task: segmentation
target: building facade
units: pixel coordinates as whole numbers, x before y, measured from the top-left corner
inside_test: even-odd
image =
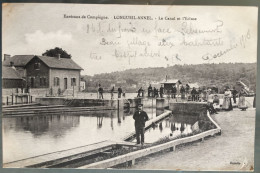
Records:
[[[52,95],[60,94],[68,92],[75,92],[80,91],[80,73],[83,69],[72,60],[72,59],[56,57],[41,56],[23,55],[17,55],[9,58],[5,58],[3,65],[6,65],[12,62],[14,66],[19,69],[22,77],[26,82],[26,86],[32,89],[37,89],[42,88],[50,91],[47,91]]]

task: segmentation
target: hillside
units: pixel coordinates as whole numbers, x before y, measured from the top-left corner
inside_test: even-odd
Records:
[[[201,86],[205,86],[207,87],[215,85],[220,88],[227,86],[232,87],[238,80],[242,80],[245,84],[250,85],[250,88],[255,91],[256,87],[256,81],[257,63],[221,63],[219,64],[210,64],[188,65],[176,65],[165,68],[164,67],[152,68],[147,68],[133,69],[117,72],[109,73],[94,75],[93,77],[89,76],[82,76],[83,80],[85,80],[87,85],[88,91],[95,89],[99,83],[106,89],[109,89],[113,84],[117,87],[120,85],[128,91],[136,91],[136,89],[142,86],[146,88],[150,83],[155,83],[160,82],[166,79],[166,74],[168,79],[180,79],[184,84],[197,82]]]

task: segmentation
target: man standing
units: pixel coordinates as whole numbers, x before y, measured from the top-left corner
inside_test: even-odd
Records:
[[[111,90],[111,100],[114,99],[114,85]]]
[[[180,89],[181,97],[181,99],[185,99],[185,89],[183,85],[182,85]]]
[[[103,87],[102,89],[101,84],[99,84],[98,93],[99,91],[99,99],[103,99]]]
[[[164,89],[162,84],[161,86],[160,89],[160,97],[163,98]]]
[[[144,110],[143,112],[143,105],[141,104],[138,105],[138,110],[134,113],[133,118],[135,120],[135,124],[136,136],[137,144],[140,144],[140,134],[141,136],[141,145],[145,144],[144,143],[144,136],[145,126],[145,122],[149,119],[147,114]]]
[[[142,86],[138,91],[138,93],[137,97],[141,97],[141,93],[143,92]]]
[[[171,89],[172,94],[172,98],[176,98],[176,96],[177,90],[175,85],[173,86],[172,87],[172,91]]]
[[[148,88],[148,97],[151,97],[152,95],[152,88],[151,83]]]
[[[238,93],[238,92],[235,88],[234,86],[233,88],[232,94],[233,98],[233,101],[236,105],[236,97]]]
[[[194,86],[191,92],[192,97],[192,101],[196,101],[196,96],[197,92]]]
[[[157,90],[154,86],[153,93],[153,97],[156,98],[157,96],[156,91],[157,93]]]
[[[118,89],[118,98],[121,98],[122,90],[121,85]]]

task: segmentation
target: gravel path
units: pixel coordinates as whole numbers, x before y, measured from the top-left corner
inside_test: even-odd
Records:
[[[136,162],[136,164],[126,169],[157,169],[180,170],[252,170],[254,166],[254,147],[255,125],[255,108],[250,108],[246,111],[241,111],[237,108],[232,111],[228,112],[219,112],[219,114],[213,115],[212,114],[212,118],[219,124],[222,129],[222,133],[221,136],[212,137],[207,139],[203,142],[198,142],[191,144],[185,146],[177,147],[175,152],[166,151],[162,153],[154,154],[148,157],[143,158]]]

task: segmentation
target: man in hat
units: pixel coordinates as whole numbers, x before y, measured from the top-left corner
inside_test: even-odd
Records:
[[[98,92],[99,94],[99,99],[103,99],[103,87],[102,89],[101,84],[99,84]]]
[[[194,86],[191,92],[192,97],[192,101],[196,101],[196,96],[197,92]]]
[[[133,118],[135,120],[135,124],[136,136],[137,144],[140,144],[140,134],[141,136],[141,145],[145,144],[144,143],[144,138],[145,126],[145,122],[149,119],[147,114],[144,110],[143,112],[143,105],[141,104],[138,105],[138,110],[134,113]]]
[[[238,92],[235,87],[233,87],[232,94],[233,97],[233,101],[236,105],[236,99]]]

